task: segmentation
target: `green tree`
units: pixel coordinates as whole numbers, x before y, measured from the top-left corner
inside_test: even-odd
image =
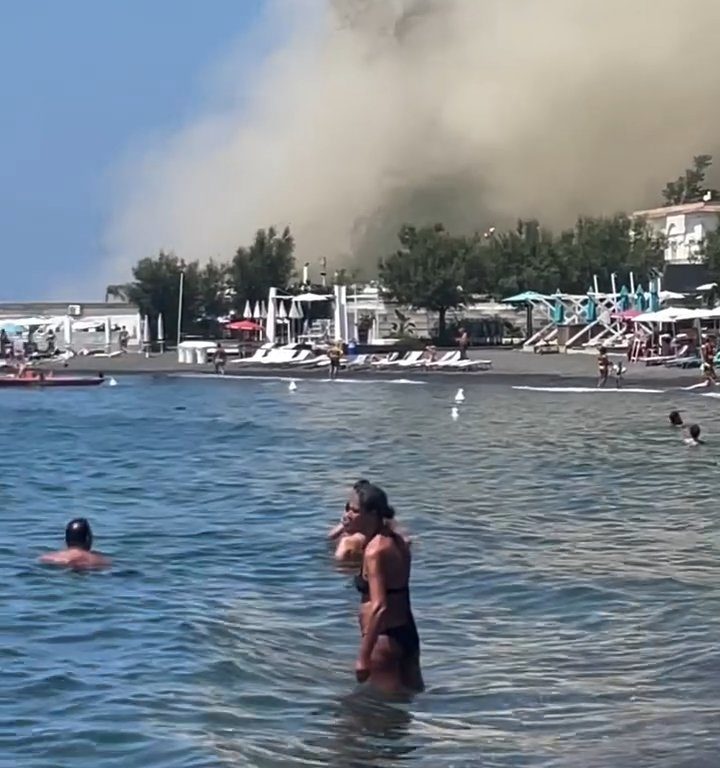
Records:
[[[663,191],[662,195],[666,205],[675,205],[702,201],[704,194],[708,191],[705,185],[707,171],[712,164],[712,155],[703,154],[693,157],[693,165],[674,181],[668,182]],[[715,196],[718,190],[709,190]]]
[[[393,254],[379,261],[379,270],[381,283],[387,295],[402,304],[437,312],[438,316],[438,331],[440,338],[444,338],[447,311],[465,303],[468,294],[466,284],[471,278],[471,255],[474,245],[470,239],[452,236],[441,224],[419,228],[405,224],[399,232],[400,248]]]
[[[198,294],[197,309],[201,318],[213,320],[226,314],[231,304],[231,291],[229,285],[229,266],[211,260],[198,272]]]
[[[275,286],[284,289],[290,284],[294,269],[294,240],[287,226],[280,235],[274,228],[259,229],[252,244],[248,247],[239,247],[228,269],[229,285],[233,293],[233,302],[236,310],[242,310],[246,301],[256,302],[267,298],[269,288]]]
[[[159,313],[163,315],[165,335],[166,339],[171,341],[176,339],[179,297],[180,277],[184,272],[182,311],[184,331],[197,320],[199,305],[199,268],[197,262],[186,263],[173,254],[161,251],[156,258],[145,258],[139,261],[133,269],[133,280],[127,287],[127,295],[130,302],[136,305],[142,315],[148,315],[154,328]]]

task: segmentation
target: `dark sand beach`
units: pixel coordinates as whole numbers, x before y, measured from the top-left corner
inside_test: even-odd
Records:
[[[538,386],[596,386],[596,356],[584,354],[567,354],[540,355],[516,350],[479,349],[470,351],[471,359],[491,360],[492,368],[487,371],[456,371],[390,367],[353,370],[347,374],[353,377],[426,378],[446,377],[466,381]],[[147,356],[135,353],[110,358],[89,356],[79,356],[70,360],[66,367],[59,363],[45,364],[44,367],[76,373],[98,373],[121,375],[143,374],[156,375],[214,373],[213,365],[179,364],[175,351]],[[643,363],[629,364],[623,380],[624,387],[685,387],[700,382],[699,369],[667,368],[663,366],[647,366]],[[312,378],[328,378],[328,369],[228,362],[225,375],[232,376],[252,375],[289,376],[299,379]],[[615,386],[612,378],[606,386]]]

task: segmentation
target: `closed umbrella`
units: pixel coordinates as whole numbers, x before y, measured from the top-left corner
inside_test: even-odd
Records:
[[[658,291],[658,280],[655,278],[650,281],[649,302],[649,308],[652,312],[660,310],[660,299]]]
[[[588,295],[586,304],[585,309],[585,315],[587,323],[593,323],[597,321],[597,304],[593,296]]]
[[[555,304],[553,308],[552,315],[552,319],[555,324],[559,325],[564,323],[565,319],[565,308],[563,303],[561,294],[558,292],[555,296]]]
[[[284,301],[280,300],[278,302],[278,309],[277,316],[283,325],[287,327],[288,331],[287,342],[289,342],[289,322],[287,319],[288,316]]]
[[[256,320],[260,319],[260,304],[259,302],[255,302],[251,315],[252,319]]]
[[[243,313],[243,318],[246,319],[250,319],[254,316],[253,315],[250,302],[251,301],[247,300],[246,301]]]
[[[296,302],[292,302],[290,310],[288,316],[292,323],[293,333],[293,338],[297,341],[297,332],[298,326],[297,321],[303,318],[303,314],[300,305]]]
[[[631,302],[629,291],[626,285],[623,285],[620,290],[620,291],[617,303],[617,308],[619,312],[624,312],[630,308],[630,300]]]
[[[165,352],[164,347],[165,340],[164,337],[164,327],[163,316],[161,312],[158,316],[157,335],[161,353]]]
[[[106,316],[104,324],[105,346],[105,351],[109,354],[111,350],[111,333],[112,331],[111,318]]]
[[[151,340],[149,318],[148,314],[144,318],[143,323],[142,340],[143,344],[142,344],[146,357],[149,357]]]
[[[635,309],[641,312],[645,312],[648,307],[645,293],[643,289],[641,284],[638,284],[634,298],[634,303]],[[658,311],[656,309],[650,311]]]

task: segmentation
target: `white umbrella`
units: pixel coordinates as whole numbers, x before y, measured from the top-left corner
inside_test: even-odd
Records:
[[[260,319],[260,304],[259,302],[255,302],[252,313],[252,318],[256,320]]]
[[[266,306],[264,301],[260,303],[260,318],[262,319],[266,319],[267,317],[267,311]]]
[[[163,316],[160,312],[158,316],[157,332],[158,344],[159,342],[161,352],[164,352],[164,327]]]
[[[293,336],[297,341],[297,320],[302,319],[303,315],[300,305],[296,302],[292,302],[288,317],[290,320],[293,331]]]
[[[105,318],[104,330],[105,334],[105,349],[106,353],[110,353],[111,349],[111,336],[112,328],[111,323],[111,319],[109,316]]]
[[[287,325],[287,342],[289,343],[290,339],[289,324],[287,312],[284,301],[279,299],[278,304],[277,318],[278,318],[282,325]]]
[[[150,348],[151,340],[149,318],[147,314],[143,321],[142,340],[145,353],[146,357],[149,357]]]
[[[250,319],[254,316],[251,309],[251,305],[249,300],[247,300],[244,307],[243,316],[244,319]]]

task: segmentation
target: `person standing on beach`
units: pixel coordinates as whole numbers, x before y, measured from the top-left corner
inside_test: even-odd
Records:
[[[359,573],[355,576],[355,586],[361,596],[359,616],[361,639],[355,670],[357,682],[368,682],[381,691],[388,693],[419,692],[425,689],[420,666],[420,641],[411,607],[409,582],[411,567],[411,551],[406,541],[395,532],[391,524],[395,513],[382,489],[372,483],[364,483],[352,492],[345,518],[345,529],[348,534],[361,533],[367,540]]]
[[[598,369],[598,380],[597,387],[602,388],[606,385],[610,370],[611,365],[608,357],[606,347],[599,347],[599,354],[597,363]]]
[[[460,352],[460,360],[467,360],[467,352],[469,345],[469,340],[468,333],[462,326],[459,330],[459,336],[457,340],[458,347]]]
[[[67,524],[65,533],[66,549],[42,555],[38,561],[44,564],[61,566],[79,570],[97,569],[109,566],[111,562],[109,558],[98,552],[92,551],[93,535],[89,522],[84,518],[77,518],[72,520]]]
[[[333,379],[337,378],[340,368],[340,362],[342,354],[342,351],[339,343],[334,343],[327,352],[330,362],[330,378]]]
[[[219,375],[225,375],[226,353],[221,343],[217,341],[217,345],[214,351],[213,362],[215,373]]]

